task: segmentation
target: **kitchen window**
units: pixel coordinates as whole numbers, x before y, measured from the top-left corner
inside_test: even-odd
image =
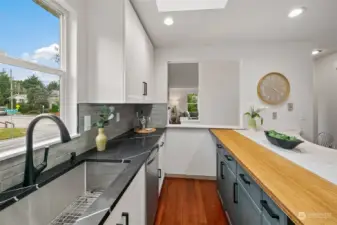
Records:
[[[187,110],[189,113],[189,119],[193,120],[197,120],[199,116],[198,103],[198,94],[192,93],[194,94],[188,94],[187,97]]]
[[[62,84],[65,83],[67,73],[65,65],[65,54],[66,50],[64,34],[65,28],[65,11],[58,5],[46,0],[27,0],[18,2],[10,0],[1,0],[0,5],[1,18],[0,24],[3,29],[0,38],[0,152],[1,152],[25,146],[25,134],[30,121],[36,116],[42,113],[52,113],[62,118],[66,113],[63,100],[65,99],[65,89]],[[52,121],[46,120],[42,120],[36,127],[34,131],[34,144],[54,139],[59,137],[59,132],[56,126]]]

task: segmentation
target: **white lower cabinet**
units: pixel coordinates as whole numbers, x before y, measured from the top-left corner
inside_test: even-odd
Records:
[[[165,163],[165,173],[168,175],[178,176],[209,177],[216,177],[216,152],[208,150],[214,147],[215,142],[212,136],[207,129],[192,129],[180,128],[177,127],[173,128],[166,128]]]
[[[158,192],[160,197],[162,187],[165,177],[165,169],[164,165],[165,145],[166,144],[165,141],[166,141],[165,136],[165,132],[161,138],[160,137],[159,143],[158,141],[160,147],[159,152],[159,172],[158,170],[159,176],[159,188]]]
[[[136,176],[121,198],[104,224],[107,225],[145,225],[146,221],[146,214],[145,207],[146,209],[145,194],[145,166],[144,164],[138,172]]]

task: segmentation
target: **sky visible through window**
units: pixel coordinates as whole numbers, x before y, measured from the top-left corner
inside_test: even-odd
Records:
[[[0,26],[2,29],[0,37],[0,54],[5,54],[12,57],[18,58],[55,68],[60,68],[59,63],[56,62],[55,57],[58,52],[58,50],[60,39],[60,23],[59,18],[56,17],[31,0],[0,0]],[[5,70],[12,69],[14,80],[22,80],[32,75],[31,72],[6,65],[0,64],[0,70],[7,69]],[[41,78],[44,83],[50,82],[50,76],[47,76],[48,79],[43,80],[44,75],[33,71],[33,73]]]
[[[24,144],[23,140],[28,126],[32,119],[37,115],[41,113],[53,113],[59,116],[60,96],[59,76],[53,74],[49,74],[0,63],[0,151],[4,151],[18,147]],[[60,19],[37,4],[32,0],[0,0],[0,25],[1,29],[0,40],[0,54],[16,58],[57,69],[60,69],[59,56],[60,30]],[[34,131],[34,142],[38,142],[60,136],[55,124],[48,120],[40,123]]]

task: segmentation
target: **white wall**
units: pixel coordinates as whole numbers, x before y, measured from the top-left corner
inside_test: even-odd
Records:
[[[158,102],[167,102],[167,89],[168,85],[167,72],[167,62],[183,61],[217,61],[222,60],[237,61],[241,61],[240,72],[239,91],[240,105],[239,116],[242,124],[244,123],[243,114],[247,111],[251,105],[262,105],[256,93],[257,83],[261,77],[270,72],[278,72],[282,73],[289,79],[291,86],[291,91],[288,102],[292,102],[294,106],[293,112],[288,112],[285,104],[280,106],[270,107],[264,114],[266,129],[271,128],[280,130],[289,129],[303,129],[305,138],[312,139],[313,135],[313,63],[311,55],[312,46],[308,43],[288,43],[276,42],[266,43],[254,42],[250,43],[246,42],[228,42],[218,46],[210,46],[178,48],[164,48],[156,49],[155,56],[155,72],[156,94]],[[272,120],[272,112],[278,112],[278,120]]]
[[[172,63],[168,65],[168,80],[169,88],[197,88],[198,86],[198,79],[199,81],[198,74],[199,74],[198,69],[198,63]]]
[[[166,146],[164,155],[165,163],[164,162],[165,169],[165,173],[179,175],[202,176],[209,176],[216,177],[216,143],[215,141],[207,129],[196,129],[174,128],[168,128],[166,132]]]
[[[239,79],[240,71],[240,63],[236,61],[217,61],[202,61],[199,65],[200,76],[199,77],[199,93],[200,121],[202,124],[213,125],[231,125],[235,126],[240,124],[239,113],[239,107],[240,99],[239,101],[240,89]]]
[[[315,61],[315,83],[317,107],[317,128],[318,132],[327,132],[333,135],[337,141],[337,53],[330,55],[326,56]]]

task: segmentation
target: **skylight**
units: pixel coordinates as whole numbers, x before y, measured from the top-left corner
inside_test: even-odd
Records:
[[[226,4],[227,4],[228,0],[156,0],[157,5],[159,13],[160,12],[181,11],[201,10],[214,9],[221,9],[225,8]]]

